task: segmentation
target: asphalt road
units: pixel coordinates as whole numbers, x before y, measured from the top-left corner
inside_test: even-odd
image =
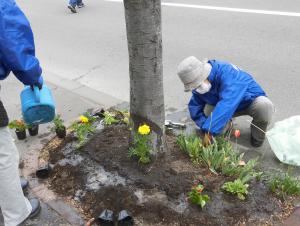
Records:
[[[163,51],[165,100],[167,109],[174,108],[179,111],[186,108],[190,93],[183,93],[182,86],[176,75],[177,64],[186,56],[194,55],[200,58],[218,59],[232,62],[252,74],[263,87],[277,107],[276,121],[299,113],[300,109],[300,41],[300,2],[296,0],[196,0],[166,0],[162,10],[163,24]],[[125,101],[129,99],[128,55],[123,4],[119,2],[115,2],[100,0],[87,0],[83,2],[87,5],[76,14],[71,14],[67,7],[67,1],[59,0],[18,0],[19,4],[30,19],[34,31],[37,50],[37,54],[44,70],[44,78],[59,85],[59,78],[75,81],[114,97]],[[174,7],[173,3],[181,3],[191,5],[237,8],[268,11],[268,13],[232,11],[181,7]],[[277,11],[292,12],[299,14],[284,15],[278,15]],[[52,76],[56,77],[55,82]]]

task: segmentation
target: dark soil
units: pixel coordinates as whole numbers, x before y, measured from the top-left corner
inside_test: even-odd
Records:
[[[75,150],[74,140],[70,137],[60,144],[58,153],[57,148],[50,149],[50,162],[56,165],[49,179],[52,189],[62,196],[71,196],[80,203],[87,217],[97,217],[105,209],[113,210],[117,214],[120,210],[125,209],[131,213],[135,220],[136,225],[270,225],[276,225],[279,219],[273,216],[281,215],[282,210],[280,203],[268,193],[266,186],[261,182],[253,182],[250,186],[250,193],[244,202],[219,190],[220,186],[229,178],[213,175],[208,171],[192,165],[187,155],[179,150],[174,137],[168,135],[167,140],[168,152],[154,160],[148,166],[142,166],[135,160],[128,157],[129,137],[130,131],[124,125],[108,126],[93,136],[81,151]],[[211,201],[202,209],[187,202],[186,197],[192,186],[200,182],[205,186],[204,193],[210,195]],[[104,171],[98,174],[93,172],[102,169],[96,167],[103,167]],[[64,159],[68,160],[61,164]]]

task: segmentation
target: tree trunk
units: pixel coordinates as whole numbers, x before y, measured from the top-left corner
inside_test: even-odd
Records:
[[[141,124],[146,123],[151,127],[153,149],[154,153],[160,152],[164,151],[164,125],[165,117],[163,87],[162,62],[162,45],[161,22],[161,0],[124,0],[125,13],[128,45],[129,57],[130,85],[130,110],[131,118],[134,128],[134,132]]]

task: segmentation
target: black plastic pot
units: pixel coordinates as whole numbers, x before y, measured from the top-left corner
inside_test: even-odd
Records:
[[[19,140],[23,140],[26,139],[26,130],[21,130],[23,131],[16,130],[15,132],[17,136],[17,137]]]
[[[33,125],[28,128],[28,129],[30,136],[36,136],[38,133],[39,129],[39,125]]]
[[[125,210],[121,210],[123,211],[120,211],[118,218],[118,226],[132,226],[134,225],[134,221],[131,215]]]
[[[49,177],[50,171],[51,173],[52,168],[48,162],[47,164],[46,164],[39,166],[39,167],[36,171],[36,176],[41,179],[45,179]]]
[[[101,226],[114,226],[113,211],[105,209],[100,215],[97,220],[100,225]]]
[[[59,138],[65,138],[66,136],[66,129],[64,125],[63,129],[57,129],[55,130],[56,134]]]

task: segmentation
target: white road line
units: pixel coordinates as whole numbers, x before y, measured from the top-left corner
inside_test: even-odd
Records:
[[[251,13],[255,14],[274,15],[283,16],[296,17],[300,17],[300,13],[294,12],[273,11],[265,10],[248,9],[238,8],[220,7],[204,5],[183,4],[181,3],[168,3],[162,2],[162,5],[165,6],[177,7],[188,8],[204,9],[208,10],[227,11],[232,12]],[[104,1],[117,2],[124,2],[121,0],[106,0]]]

